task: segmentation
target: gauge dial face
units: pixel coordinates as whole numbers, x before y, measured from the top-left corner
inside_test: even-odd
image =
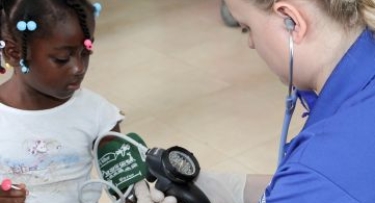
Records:
[[[178,151],[171,151],[168,156],[169,160],[169,161],[174,168],[180,173],[186,175],[192,175],[195,173],[196,169],[196,167],[191,157],[188,155],[182,152]]]

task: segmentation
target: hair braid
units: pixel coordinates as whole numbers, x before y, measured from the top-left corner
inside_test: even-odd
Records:
[[[2,61],[2,46],[5,46],[5,43],[3,40],[2,35],[2,15],[4,6],[3,5],[3,0],[0,0],[0,43],[4,43],[4,44],[0,44],[0,73],[5,73],[5,69],[2,65],[1,63]]]
[[[22,36],[22,55],[21,55],[22,57],[24,66],[28,67],[29,68],[27,60],[27,36],[28,38],[27,34],[27,31],[25,31],[27,30],[23,31]]]
[[[85,39],[90,39],[91,41],[91,35],[87,25],[87,15],[85,11],[80,3],[74,0],[67,0],[67,4],[73,8],[77,14],[79,22],[80,25],[82,30],[85,37]]]
[[[23,32],[22,30],[21,47],[22,51],[21,56],[21,60],[20,62],[22,73],[26,74],[27,73],[31,70],[30,69],[27,59],[27,46],[28,40],[27,42],[29,30],[27,29],[26,28]],[[27,22],[30,20],[29,11],[29,6],[28,2],[30,2],[26,0],[25,3],[25,9],[24,14],[23,21]]]
[[[2,40],[2,30],[1,32],[2,28],[2,15],[4,7],[3,4],[3,0],[0,0],[0,40]]]

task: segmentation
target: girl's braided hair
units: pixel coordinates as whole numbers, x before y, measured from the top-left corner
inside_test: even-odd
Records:
[[[40,0],[36,1],[26,0],[0,0],[0,41],[6,37],[9,37],[21,46],[22,53],[21,57],[24,65],[28,68],[27,53],[29,40],[31,40],[35,37],[46,37],[52,34],[54,26],[60,22],[64,22],[68,17],[68,15],[76,15],[84,35],[85,39],[92,39],[88,25],[88,20],[94,20],[94,6],[87,0]],[[16,26],[19,21],[34,21],[38,28],[34,31],[24,30],[26,31],[19,31]]]

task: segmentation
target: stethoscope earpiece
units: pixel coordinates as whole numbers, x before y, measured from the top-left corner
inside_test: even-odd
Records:
[[[296,23],[289,17],[290,18],[287,18],[284,20],[286,27],[288,30],[289,31],[293,31],[295,28]]]

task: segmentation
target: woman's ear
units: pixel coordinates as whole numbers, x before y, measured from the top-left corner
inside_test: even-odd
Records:
[[[293,31],[292,30],[293,41],[297,44],[301,43],[306,36],[307,32],[307,19],[301,14],[300,10],[296,6],[291,3],[282,1],[282,2],[279,1],[274,4],[273,9],[276,14],[279,15],[284,24],[286,32],[287,30],[288,32],[287,25],[285,25],[285,18],[289,18],[293,21],[295,25]]]
[[[21,58],[21,50],[19,46],[12,40],[5,39],[6,46],[4,47],[3,52],[3,56],[5,60],[8,63],[13,67],[17,67],[19,66],[19,62]]]

